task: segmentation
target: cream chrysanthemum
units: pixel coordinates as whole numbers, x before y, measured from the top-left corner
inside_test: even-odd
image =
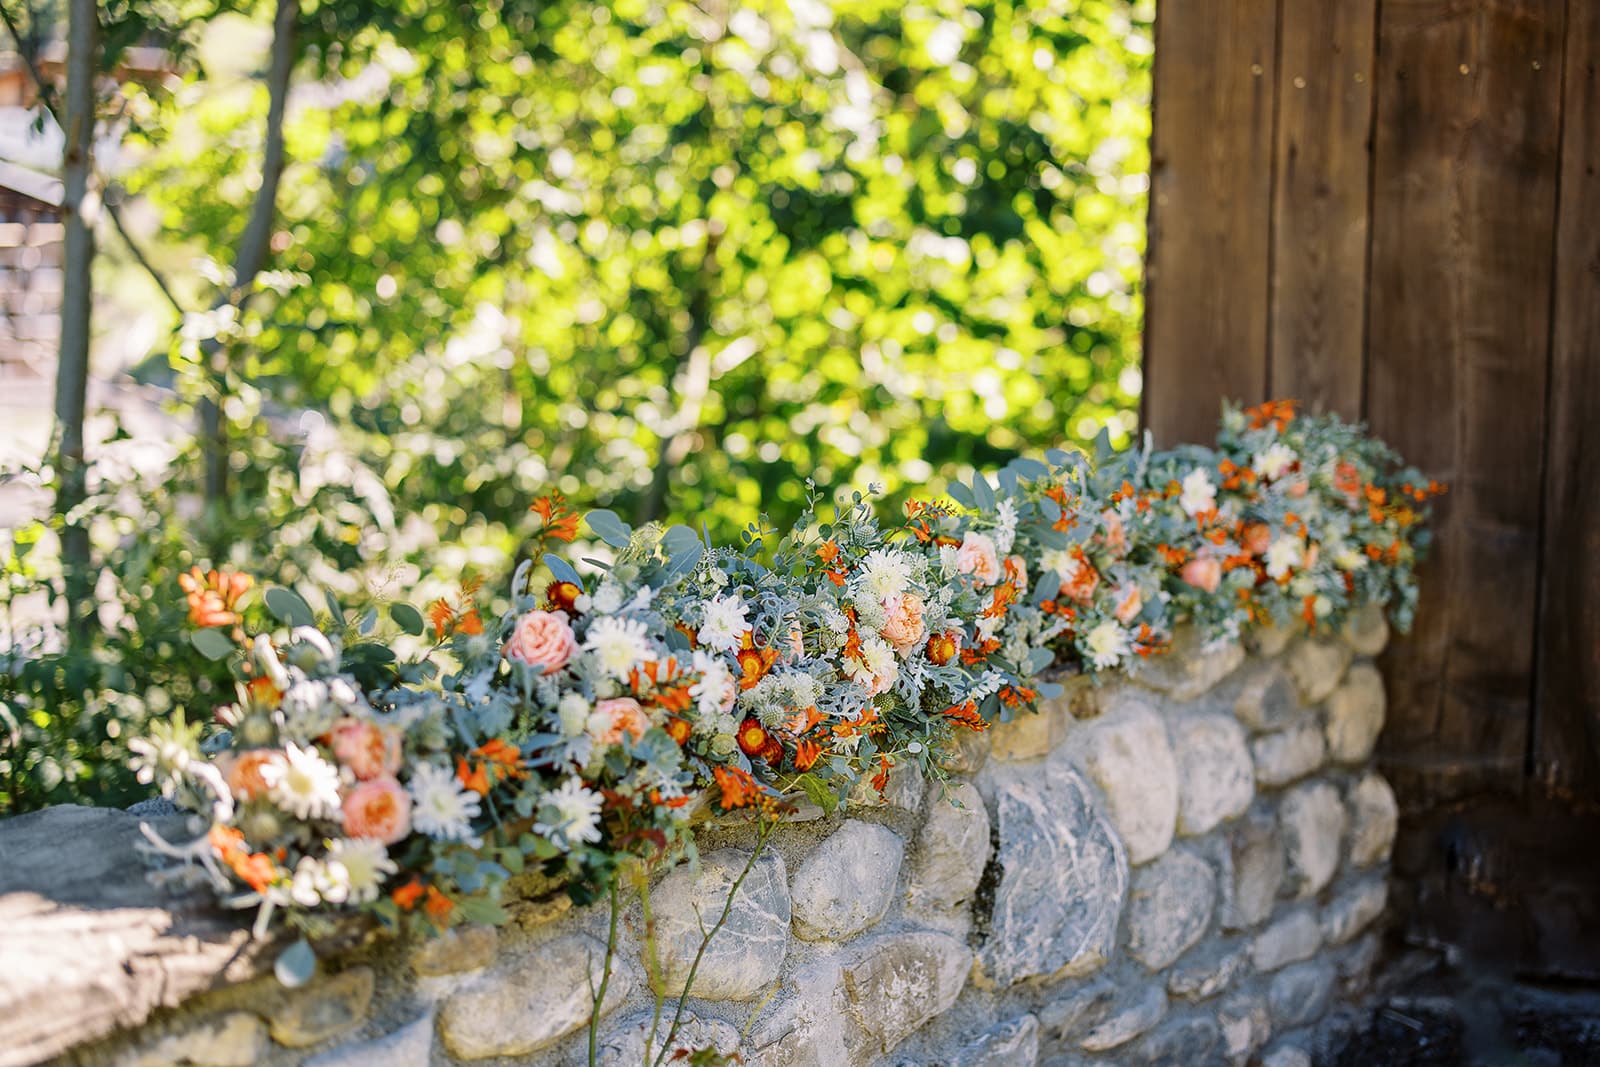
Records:
[[[593,843],[600,840],[599,818],[604,798],[598,793],[587,788],[579,778],[569,776],[557,790],[545,792],[541,805],[556,812],[554,818],[536,823],[535,829],[568,848],[577,843]]]
[[[330,863],[342,864],[350,900],[354,903],[368,903],[377,899],[387,878],[398,872],[398,866],[389,856],[383,842],[372,838],[340,838],[331,843],[328,856]]]
[[[624,679],[639,662],[649,657],[650,651],[645,624],[638,620],[607,617],[598,619],[591,624],[582,648],[592,654],[601,670],[615,678]]]
[[[276,806],[302,820],[340,818],[339,772],[335,766],[321,757],[313,747],[302,748],[291,741],[282,755],[261,765],[259,771],[262,781],[267,785],[269,798]]]
[[[1113,621],[1107,620],[1094,627],[1086,636],[1086,645],[1093,665],[1098,669],[1107,669],[1113,667],[1132,650],[1126,630]]]
[[[414,829],[437,840],[474,841],[470,822],[480,814],[479,797],[464,788],[449,768],[431,763],[420,763],[414,768],[409,788],[413,798],[412,825]]]
[[[733,651],[738,647],[741,636],[749,629],[747,606],[738,595],[714,596],[703,605],[703,623],[697,633],[698,640],[707,647],[720,651]]]

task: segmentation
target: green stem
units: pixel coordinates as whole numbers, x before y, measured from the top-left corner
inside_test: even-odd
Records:
[[[730,914],[736,897],[742,885],[762,854],[766,842],[776,822],[763,818],[758,822],[756,846],[744,867],[732,885],[716,923],[704,934],[692,963],[681,994],[678,999],[672,1021],[653,1062],[653,1067],[661,1067],[681,1025],[684,1012],[699,967],[711,940],[725,924]]]
[[[598,1067],[598,1030],[603,1002],[611,976],[616,949],[620,908],[617,879],[613,876],[609,893],[610,913],[606,949],[601,980],[597,989],[591,984],[593,1003],[588,1029],[588,1067]]]

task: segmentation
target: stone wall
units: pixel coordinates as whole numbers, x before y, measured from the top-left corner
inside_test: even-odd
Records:
[[[1376,958],[1396,809],[1391,789],[1369,766],[1384,712],[1384,688],[1371,660],[1388,637],[1381,615],[1369,611],[1338,640],[1257,633],[1251,646],[1200,650],[1189,641],[1130,677],[1096,687],[1076,681],[1042,712],[971,737],[943,787],[897,771],[882,803],[869,795],[839,814],[804,809],[774,834],[697,969],[685,1037],[767,1067],[1083,1064],[1308,1064],[1330,1011],[1361,993]],[[0,1067],[31,1063],[115,1025],[143,1024],[64,1053],[57,1062],[87,1066],[260,1065],[586,1064],[590,976],[604,950],[608,910],[564,908],[564,897],[519,901],[506,929],[464,928],[425,944],[380,943],[333,956],[310,986],[287,991],[267,976],[236,982],[238,939],[187,943],[213,953],[209,980],[183,984],[164,971],[140,999],[140,963],[123,944],[105,967],[123,972],[96,987],[139,1002],[101,1026],[53,1032],[37,1018],[49,1002],[17,998],[15,935],[0,931]],[[748,825],[708,826],[698,867],[674,870],[653,887],[651,912],[663,962],[655,981],[674,998],[682,988],[704,923],[713,923],[754,842]],[[620,921],[618,965],[605,997],[599,1062],[641,1064],[653,1003],[641,953],[645,919],[636,901]],[[18,880],[0,873],[0,916],[16,904]],[[31,1017],[33,1044],[15,1037]]]

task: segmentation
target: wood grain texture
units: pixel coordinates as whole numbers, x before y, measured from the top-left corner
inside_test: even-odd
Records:
[[[1422,576],[1423,598],[1415,634],[1393,645],[1385,662],[1394,717],[1385,745],[1392,765],[1403,761],[1423,803],[1489,787],[1520,791],[1533,687],[1545,408],[1561,109],[1564,0],[1385,0],[1380,11],[1372,218],[1367,411],[1373,429],[1417,465],[1452,485],[1438,512],[1438,552]]]
[[[1275,71],[1276,0],[1216,0],[1210,3],[1164,3],[1157,16],[1149,251],[1146,271],[1147,321],[1144,351],[1144,421],[1162,445],[1213,438],[1222,399],[1259,400],[1266,389],[1267,306]]]
[[[1533,777],[1557,794],[1590,805],[1600,804],[1600,9],[1590,2],[1570,5],[1566,51],[1562,157],[1553,314],[1539,654]]]
[[[1335,411],[1352,420],[1361,419],[1366,298],[1371,116],[1376,0],[1326,0],[1315,4],[1284,3],[1281,12],[1272,236],[1271,321],[1267,391],[1273,396],[1298,398],[1312,411]]]

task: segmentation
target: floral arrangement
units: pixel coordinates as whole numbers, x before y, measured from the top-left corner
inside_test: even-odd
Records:
[[[1218,447],[1113,453],[1102,439],[1095,457],[1056,451],[950,489],[950,502],[914,502],[890,525],[859,494],[824,519],[814,491],[804,517],[780,538],[754,525],[737,548],[711,545],[687,527],[632,529],[606,510],[588,514],[585,525],[610,553],[584,576],[555,549],[578,539],[581,521],[557,495],[541,499],[535,553],[515,574],[512,609],[496,623],[480,617],[473,583],[423,611],[395,603],[390,619],[426,647],[405,661],[377,634],[377,612],[352,622],[335,602],[321,621],[293,591],[268,589],[263,603],[275,622],[251,636],[241,601],[252,592],[240,575],[193,572],[185,582],[202,652],[237,664],[239,691],[214,728],[174,721],[138,745],[140,774],[180,802],[209,814],[210,832],[184,845],[151,836],[154,849],[194,862],[232,904],[258,907],[260,930],[278,916],[314,936],[334,917],[363,911],[390,925],[498,921],[502,885],[532,865],[561,880],[580,903],[614,890],[622,868],[692,855],[696,819],[718,811],[767,821],[795,796],[834,809],[863,781],[882,791],[891,768],[904,762],[937,779],[957,734],[1023,713],[1059,691],[1054,672],[1106,673],[1165,650],[1179,621],[1195,625],[1207,641],[1233,640],[1252,624],[1335,629],[1357,605],[1386,604],[1397,626],[1407,628],[1416,602],[1414,566],[1427,544],[1427,500],[1441,491],[1356,427],[1279,402],[1224,412]]]

